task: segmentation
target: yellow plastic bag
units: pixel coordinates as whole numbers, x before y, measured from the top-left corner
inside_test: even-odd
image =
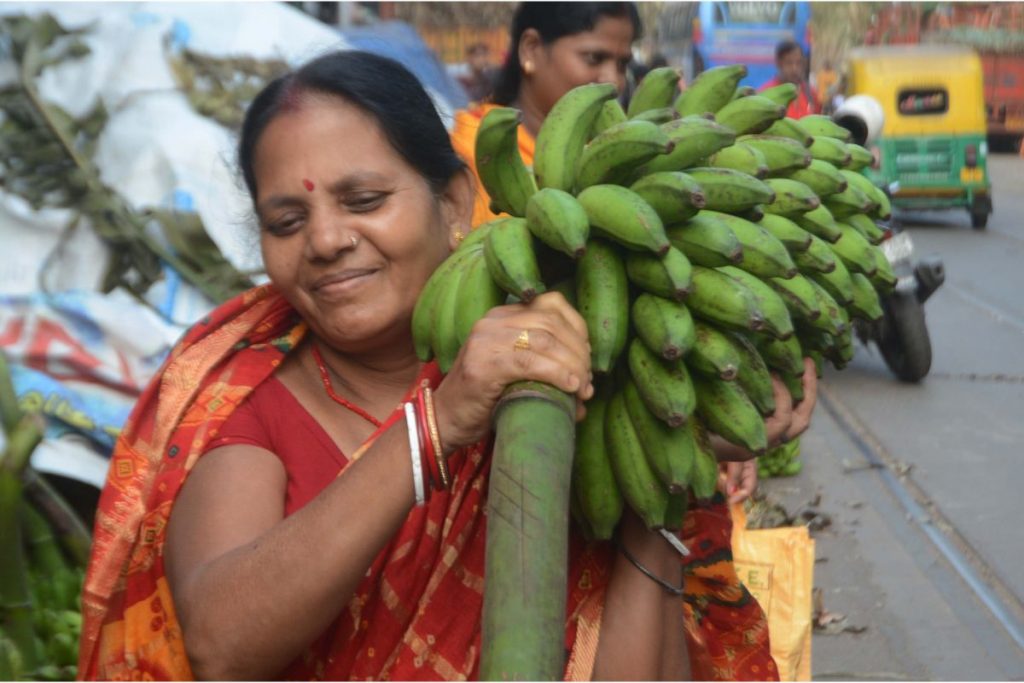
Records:
[[[756,598],[767,615],[772,656],[775,660],[782,681],[811,681],[812,602],[813,574],[815,558],[815,542],[810,537],[806,527],[788,527],[750,530],[746,529],[746,516],[742,506],[738,504],[732,507],[733,525],[732,543],[735,567],[741,581]]]

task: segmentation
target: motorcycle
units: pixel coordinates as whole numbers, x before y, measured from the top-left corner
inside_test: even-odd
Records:
[[[913,242],[909,233],[903,230],[898,221],[893,217],[886,228],[886,237],[880,246],[897,276],[897,283],[892,293],[882,297],[883,318],[873,323],[855,322],[855,330],[862,343],[875,342],[887,366],[900,380],[913,383],[922,380],[930,370],[932,358],[931,342],[925,319],[924,303],[943,283],[945,278],[944,265],[940,258],[933,256],[915,260]],[[890,187],[885,190],[890,194],[896,188]]]

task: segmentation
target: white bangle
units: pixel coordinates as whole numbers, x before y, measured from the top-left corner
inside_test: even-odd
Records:
[[[425,501],[424,475],[422,465],[419,435],[414,404],[408,401],[404,406],[407,425],[416,505],[423,505]]]

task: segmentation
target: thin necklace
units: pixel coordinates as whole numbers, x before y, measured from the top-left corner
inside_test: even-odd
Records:
[[[363,418],[378,428],[383,424],[380,421],[358,406],[338,395],[334,390],[331,383],[327,368],[316,344],[311,342],[311,352],[316,363],[324,386],[329,397],[337,403]]]

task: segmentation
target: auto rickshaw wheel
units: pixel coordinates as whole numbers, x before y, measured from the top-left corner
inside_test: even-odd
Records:
[[[989,215],[987,211],[979,211],[976,209],[971,209],[971,224],[973,229],[982,230],[986,229]]]

